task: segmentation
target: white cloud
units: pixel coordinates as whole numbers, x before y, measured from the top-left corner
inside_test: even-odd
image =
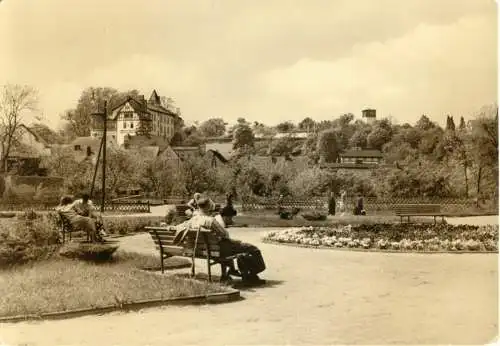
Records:
[[[331,61],[317,61],[309,59],[303,59],[291,66],[274,70],[262,75],[260,81],[269,94],[268,98],[290,99],[306,104],[311,110],[320,105],[331,107],[332,115],[350,111],[357,113],[364,107],[368,106],[378,108],[383,115],[391,115],[404,121],[415,121],[422,113],[426,113],[441,121],[448,112],[458,115],[475,111],[484,103],[494,102],[497,94],[496,85],[497,67],[496,62],[496,33],[494,29],[496,20],[493,16],[489,18],[481,17],[468,17],[448,26],[421,25],[407,35],[384,42],[375,42],[353,47],[351,56]]]

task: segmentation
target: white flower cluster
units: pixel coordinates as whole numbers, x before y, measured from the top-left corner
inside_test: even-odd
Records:
[[[414,251],[472,251],[497,250],[499,246],[493,241],[487,241],[483,243],[479,241],[470,239],[466,240],[460,239],[451,240],[435,237],[428,239],[419,240],[403,239],[399,241],[391,241],[384,239],[379,239],[374,241],[370,238],[356,239],[345,235],[351,234],[352,226],[348,225],[332,229],[316,229],[311,226],[290,228],[278,231],[269,232],[264,239],[284,243],[293,243],[314,246],[320,246],[340,248],[359,248],[368,249],[373,248],[387,250]]]

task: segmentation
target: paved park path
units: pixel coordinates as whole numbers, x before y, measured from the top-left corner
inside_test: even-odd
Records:
[[[257,244],[262,250],[269,268],[262,276],[269,280],[269,285],[242,292],[244,301],[221,305],[153,308],[136,313],[119,313],[66,320],[0,325],[0,344],[47,345],[254,345],[313,344],[485,344],[497,335],[498,277],[497,264],[498,256],[490,254],[436,254],[432,255],[367,253],[329,250],[317,250],[262,244],[259,239],[270,229],[231,229],[231,236]],[[145,234],[123,238],[123,247],[132,250],[153,252],[151,240]],[[483,217],[448,221],[454,223],[498,223],[498,217]]]

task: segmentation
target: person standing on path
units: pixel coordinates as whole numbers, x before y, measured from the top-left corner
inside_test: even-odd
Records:
[[[329,215],[335,215],[336,209],[335,211],[336,207],[335,193],[332,191],[330,191],[328,202],[328,211]]]

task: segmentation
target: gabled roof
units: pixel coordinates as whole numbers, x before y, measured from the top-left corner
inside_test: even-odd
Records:
[[[149,102],[153,103],[157,105],[161,105],[161,99],[155,89],[154,89],[148,101]]]
[[[228,163],[229,161],[229,159],[225,157],[217,151],[215,150],[210,149],[206,151],[208,152],[206,153],[212,153],[217,159],[223,163]]]
[[[217,152],[227,160],[229,160],[231,157],[233,153],[233,146],[232,142],[223,142],[221,143],[214,142],[210,143],[206,143],[205,146],[206,151],[210,151]]]
[[[21,128],[28,132],[35,137],[37,141],[41,143],[45,146],[48,147],[49,145],[45,139],[44,139],[37,133],[32,129],[28,127],[23,124],[21,124],[20,123],[19,128]]]
[[[148,104],[147,107],[148,111],[153,111],[169,115],[174,116],[174,117],[177,116],[175,113],[167,109],[160,105],[156,105]]]
[[[342,157],[355,157],[362,158],[360,157],[367,158],[374,158],[372,157],[378,158],[382,158],[383,156],[382,152],[378,150],[347,150],[339,154]]]
[[[124,106],[128,103],[129,103],[133,110],[138,114],[142,121],[143,120],[150,120],[150,115],[148,111],[147,103],[143,103],[130,96],[128,96],[125,100],[114,107],[112,109],[108,118],[112,120],[115,120],[118,114]]]

